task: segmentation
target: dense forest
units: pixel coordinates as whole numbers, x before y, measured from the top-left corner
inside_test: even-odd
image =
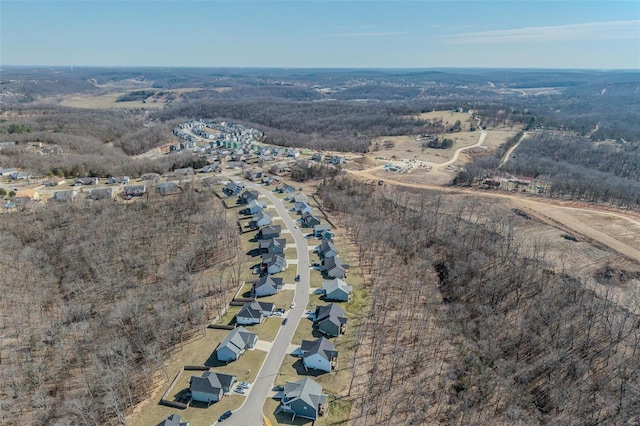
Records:
[[[545,193],[549,196],[583,200],[600,203],[610,203],[634,209],[640,206],[640,143],[623,143],[618,141],[596,142],[587,137],[558,132],[533,134],[526,136],[514,151],[516,155],[501,167],[501,158],[506,151],[507,146],[513,145],[519,135],[494,155],[476,157],[456,178],[456,184],[472,184],[473,180],[505,172],[515,175],[528,176],[547,182],[549,186]]]
[[[564,425],[587,424],[634,424],[640,421],[640,394],[636,384],[640,376],[640,300],[631,301],[632,309],[615,304],[606,289],[596,292],[578,278],[554,269],[546,257],[544,245],[518,243],[513,230],[517,221],[526,220],[495,204],[488,206],[468,198],[452,200],[437,194],[415,194],[394,190],[386,192],[346,179],[327,180],[320,189],[323,205],[345,226],[356,245],[371,300],[368,313],[363,313],[353,337],[357,367],[349,391],[356,404],[351,424],[549,424]]]
[[[72,206],[53,203],[31,214],[4,215],[0,225],[0,267],[3,277],[0,281],[0,327],[4,337],[0,352],[0,424],[62,425],[77,424],[124,424],[125,414],[148,395],[168,356],[184,342],[201,333],[210,319],[219,314],[226,303],[226,292],[234,283],[233,264],[238,244],[236,224],[226,219],[225,210],[213,193],[186,191],[179,195],[129,204],[99,203]],[[205,273],[209,268],[215,268],[216,274]]]

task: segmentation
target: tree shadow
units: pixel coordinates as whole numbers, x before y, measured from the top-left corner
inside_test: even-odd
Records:
[[[173,395],[173,402],[177,402],[186,404],[190,401],[190,396],[186,396],[189,394],[189,388],[184,388],[179,391]]]

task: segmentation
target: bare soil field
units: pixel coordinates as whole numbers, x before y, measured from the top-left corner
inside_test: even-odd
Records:
[[[146,102],[136,101],[118,102],[116,101],[119,96],[127,94],[125,92],[118,93],[113,93],[97,96],[79,96],[67,98],[60,102],[60,105],[69,107],[91,109],[155,109],[164,107],[164,103],[160,102]]]

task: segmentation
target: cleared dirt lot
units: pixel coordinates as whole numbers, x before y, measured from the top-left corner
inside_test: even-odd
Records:
[[[470,127],[471,121],[471,117],[468,113],[449,111],[433,111],[431,112],[418,114],[417,118],[425,120],[431,120],[440,121],[444,124],[446,128],[453,126],[455,122],[459,120],[461,124],[463,131],[468,131]]]

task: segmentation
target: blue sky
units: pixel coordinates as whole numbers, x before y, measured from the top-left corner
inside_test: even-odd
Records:
[[[1,0],[0,5],[0,65],[169,66],[238,67],[371,67],[394,68],[466,67],[640,69],[640,1],[483,1],[267,1],[113,1]]]

